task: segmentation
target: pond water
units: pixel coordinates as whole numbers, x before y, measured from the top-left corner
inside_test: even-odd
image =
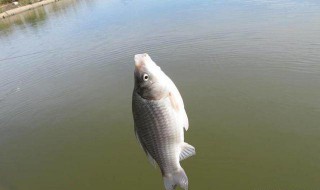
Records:
[[[315,0],[278,0],[182,1],[142,1],[64,0],[0,21],[0,190],[40,190],[137,189],[141,190],[164,189],[160,172],[150,165],[134,136],[131,109],[131,96],[133,85],[134,54],[147,52],[175,82],[183,96],[190,123],[189,131],[185,135],[186,141],[196,147],[197,155],[182,162],[189,178],[190,189],[251,190],[314,190],[320,187],[320,2]]]

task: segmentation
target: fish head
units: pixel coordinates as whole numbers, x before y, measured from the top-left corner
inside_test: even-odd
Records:
[[[150,100],[158,100],[168,96],[169,95],[168,82],[168,78],[158,65],[152,60],[148,54],[144,53],[145,54],[139,54],[135,55],[134,59],[135,61],[135,72],[134,70],[135,85],[134,89],[142,98]]]

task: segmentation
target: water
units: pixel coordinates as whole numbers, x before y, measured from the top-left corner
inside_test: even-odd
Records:
[[[106,1],[65,0],[0,21],[0,190],[12,190],[129,189],[163,189],[160,172],[149,164],[134,136],[131,112],[131,94],[133,86],[133,56],[137,53],[148,52],[177,85],[184,99],[191,127],[186,134],[186,141],[196,147],[198,155],[181,162],[189,177],[190,189],[257,190],[315,190],[320,188],[320,7],[319,1],[297,0],[265,1],[261,0],[232,1],[176,1],[172,2],[148,1]]]

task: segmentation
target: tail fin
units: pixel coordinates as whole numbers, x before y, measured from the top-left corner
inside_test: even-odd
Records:
[[[180,168],[177,172],[169,174],[164,175],[163,179],[166,190],[173,190],[178,186],[179,186],[185,190],[188,190],[188,178],[183,168]]]

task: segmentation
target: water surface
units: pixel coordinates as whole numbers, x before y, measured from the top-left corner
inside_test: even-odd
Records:
[[[266,1],[262,0],[230,1],[142,1],[65,0],[11,17],[0,23],[0,189],[8,190],[133,189],[163,189],[160,172],[149,164],[134,136],[131,112],[131,94],[133,86],[133,54],[147,52],[176,83],[184,99],[191,127],[186,134],[186,141],[196,147],[197,155],[181,163],[189,176],[190,189],[253,190],[314,190],[320,188],[320,10],[320,2],[309,0],[294,0]]]

